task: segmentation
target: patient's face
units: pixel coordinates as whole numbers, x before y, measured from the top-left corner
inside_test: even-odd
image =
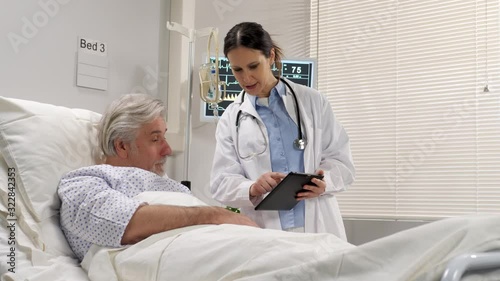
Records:
[[[143,126],[139,131],[135,143],[131,145],[131,151],[129,155],[130,165],[136,167],[141,168],[155,173],[161,176],[165,175],[165,165],[167,156],[171,154],[172,151],[164,136],[166,131],[166,123],[162,118],[158,117],[152,122]]]

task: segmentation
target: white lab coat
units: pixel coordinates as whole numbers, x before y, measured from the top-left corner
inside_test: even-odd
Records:
[[[216,136],[217,141],[212,170],[210,187],[213,198],[223,204],[228,206],[240,208],[241,212],[255,220],[261,227],[273,229],[281,229],[281,225],[278,211],[255,211],[254,207],[261,201],[263,197],[250,201],[249,196],[249,188],[261,175],[272,170],[269,150],[269,146],[265,146],[268,136],[266,128],[251,102],[247,97],[241,104],[242,96],[241,92],[234,103],[230,104],[223,114],[217,125]],[[326,192],[319,197],[305,200],[305,232],[332,233],[346,241],[345,230],[335,193],[345,190],[347,186],[353,182],[355,171],[350,151],[349,140],[344,128],[336,120],[331,107],[326,98],[314,89],[297,84],[287,80],[295,92],[297,97],[302,127],[302,132],[308,142],[304,152],[304,165],[306,173],[314,173],[318,168],[325,171]],[[295,104],[290,90],[286,86],[287,93],[283,98],[287,110],[292,119],[297,123]],[[246,159],[240,158],[236,150],[235,142],[238,138],[239,152],[242,157],[263,151],[266,147],[265,153]],[[239,109],[241,111],[239,136],[236,135],[236,120]]]

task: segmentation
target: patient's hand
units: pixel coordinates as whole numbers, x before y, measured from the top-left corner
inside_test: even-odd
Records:
[[[206,224],[232,224],[243,225],[259,227],[253,220],[246,216],[241,214],[235,213],[220,207],[208,206],[198,206],[190,207],[167,205],[141,205],[136,211],[129,222],[122,237],[121,244],[134,244],[154,234],[161,232],[188,226]]]
[[[230,224],[245,225],[250,226],[259,227],[254,221],[245,215],[237,213],[232,212],[223,208],[217,207],[211,207],[218,209],[214,212],[216,212],[218,216],[218,220],[215,220],[216,224]]]

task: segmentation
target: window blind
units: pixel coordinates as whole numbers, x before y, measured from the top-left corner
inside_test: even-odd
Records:
[[[356,181],[347,191],[339,194],[338,199],[343,216],[350,218],[432,219],[472,214],[500,214],[500,149],[499,46],[499,1],[445,0],[393,1],[338,1],[311,0],[311,56],[318,59],[318,90],[327,96],[337,117],[347,130],[351,141],[351,149],[357,173]]]

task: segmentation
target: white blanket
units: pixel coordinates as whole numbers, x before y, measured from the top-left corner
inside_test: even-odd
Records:
[[[82,263],[92,281],[109,280],[276,280],[385,280],[439,280],[448,261],[459,254],[500,249],[500,216],[477,216],[442,220],[412,229],[356,247],[328,234],[309,234],[293,233],[242,226],[230,225],[212,225],[183,228],[154,235],[126,249],[112,249],[93,246]],[[477,280],[499,280],[499,276],[493,273]]]

